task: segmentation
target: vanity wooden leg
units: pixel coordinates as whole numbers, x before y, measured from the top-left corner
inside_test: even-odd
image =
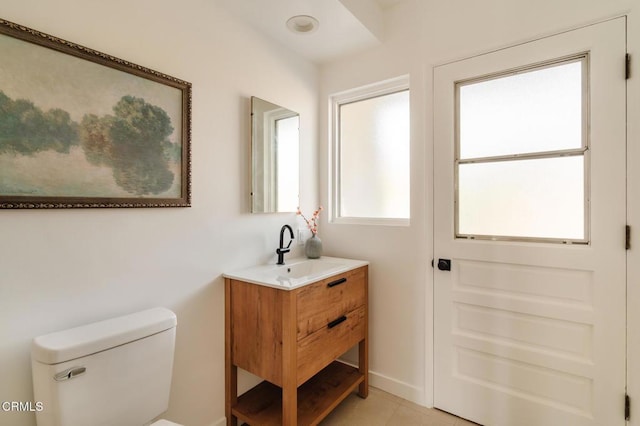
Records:
[[[283,387],[282,391],[283,401],[282,409],[283,421],[283,426],[297,426],[297,388],[294,383],[294,386],[289,386]]]
[[[364,339],[359,342],[359,366],[358,368],[360,373],[364,375],[364,380],[359,386],[359,396],[363,398],[367,398],[369,391],[368,370],[369,372],[368,361],[368,302],[365,305],[365,322]],[[365,268],[365,301],[368,301],[368,272],[368,268]]]
[[[225,414],[227,421],[227,426],[237,426],[237,418],[232,415],[232,408],[237,402],[237,367],[232,365],[229,369],[228,367],[225,376],[226,376],[225,403]]]
[[[237,402],[237,367],[233,365],[232,350],[231,350],[233,342],[231,330],[231,289],[230,280],[226,279],[225,282],[225,413],[227,426],[237,426],[237,418],[232,415],[232,408]]]
[[[285,312],[283,323],[283,331],[282,335],[283,341],[282,366],[283,377],[282,392],[282,426],[297,426],[297,326],[295,321],[296,315],[296,294],[293,292],[288,292],[284,298],[283,303],[283,312]]]
[[[359,390],[358,395],[363,398],[367,398],[369,390],[368,379],[368,348],[367,339],[363,339],[363,340],[359,342],[359,372],[364,375],[364,380],[359,386]]]

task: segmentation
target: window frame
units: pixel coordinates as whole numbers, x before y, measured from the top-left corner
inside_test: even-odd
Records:
[[[340,216],[341,188],[341,171],[340,108],[343,105],[375,98],[405,91],[409,92],[410,103],[411,103],[410,82],[409,74],[341,92],[329,96],[330,112],[330,139],[328,156],[329,160],[329,222],[335,224],[348,224],[394,226],[410,226],[411,213],[408,218],[388,218]],[[411,212],[411,176],[409,176],[409,211]],[[408,160],[410,169],[411,155]],[[409,143],[411,146],[411,136],[409,136]]]
[[[589,51],[576,54],[519,68],[491,74],[475,78],[456,81],[454,91],[455,95],[454,156],[454,239],[462,240],[516,241],[525,242],[589,245],[591,240],[590,229],[590,142],[590,103],[589,90],[590,78]],[[488,81],[580,61],[582,65],[582,140],[581,147],[577,148],[548,151],[521,153],[461,159],[460,134],[460,87],[467,85]],[[493,162],[561,158],[568,156],[583,156],[584,207],[584,238],[580,239],[541,237],[470,234],[461,234],[459,228],[460,213],[459,208],[459,169],[461,164],[489,163]]]

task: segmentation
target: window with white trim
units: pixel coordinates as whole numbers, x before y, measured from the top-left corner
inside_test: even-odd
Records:
[[[409,80],[407,76],[337,94],[331,97],[332,113],[332,151],[331,220],[335,223],[349,223],[403,225],[409,224],[410,212],[410,107]]]

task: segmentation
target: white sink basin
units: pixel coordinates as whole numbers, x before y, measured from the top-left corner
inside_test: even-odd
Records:
[[[325,261],[320,261],[304,260],[297,263],[286,265],[279,265],[275,266],[269,275],[275,273],[277,279],[285,278],[284,279],[309,277],[313,277],[324,273],[330,271],[341,268],[344,264]]]
[[[342,273],[369,264],[365,261],[328,257],[322,257],[319,259],[311,259],[301,258],[285,259],[285,265],[261,265],[229,273],[223,274],[224,277],[282,289],[292,289],[324,279],[336,274]]]

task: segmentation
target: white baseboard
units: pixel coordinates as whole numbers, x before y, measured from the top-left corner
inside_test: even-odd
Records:
[[[222,417],[222,418],[210,424],[212,425],[209,426],[225,426],[226,424],[226,417]]]
[[[369,385],[419,405],[426,406],[425,393],[423,389],[373,371],[369,370]],[[342,359],[337,360],[357,369],[357,365]]]
[[[369,384],[374,387],[402,398],[419,405],[425,406],[425,395],[424,390],[418,387],[381,374],[370,370],[369,375]]]

